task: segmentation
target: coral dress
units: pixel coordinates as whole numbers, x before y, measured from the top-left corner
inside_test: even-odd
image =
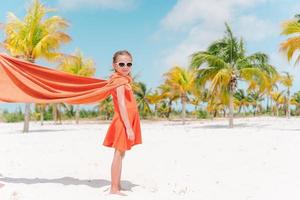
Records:
[[[128,115],[131,126],[135,135],[135,139],[136,140],[132,141],[127,138],[126,130],[125,126],[121,117],[120,111],[118,103],[116,88],[112,90],[111,94],[112,94],[113,99],[114,109],[115,112],[111,123],[109,127],[105,138],[103,144],[104,146],[111,147],[118,149],[122,151],[130,150],[133,145],[140,144],[142,143],[141,132],[140,121],[139,114],[136,101],[132,90],[129,84],[125,84],[125,103],[127,110]]]

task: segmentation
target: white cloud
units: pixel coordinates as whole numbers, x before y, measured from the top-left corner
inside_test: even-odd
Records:
[[[164,66],[172,67],[174,65],[187,66],[189,62],[189,56],[194,52],[204,50],[210,42],[214,41],[216,38],[220,38],[222,36],[222,32],[220,31],[206,30],[202,29],[198,26],[192,29],[189,34],[187,38],[180,43],[174,48],[165,52],[165,57],[163,63]]]
[[[241,36],[247,41],[261,41],[269,37],[273,36],[277,36],[280,31],[280,26],[269,21],[260,19],[253,15],[248,15],[246,16],[240,16],[236,23],[233,25],[235,25],[236,33]]]
[[[258,18],[254,15],[249,14],[245,15],[243,11],[248,8],[267,1],[268,0],[187,0],[178,0],[176,4],[168,14],[161,21],[161,30],[157,31],[161,35],[166,32],[172,34],[186,32],[187,34],[184,40],[180,41],[174,46],[165,52],[165,58],[161,63],[170,67],[176,64],[187,65],[189,56],[193,52],[206,49],[207,45],[216,39],[221,38],[225,30],[224,22],[228,22],[236,35],[241,36],[247,41],[261,41],[277,33],[277,25],[269,21]]]
[[[208,24],[212,24],[216,25],[225,23],[224,21],[230,20],[234,13],[236,8],[240,9],[244,7],[253,6],[255,3],[267,1],[265,0],[178,0],[176,4],[170,12],[166,16],[161,23],[164,28],[174,30],[179,30],[200,22]]]
[[[228,19],[230,15],[229,10],[221,6],[216,6],[214,3],[210,4],[214,7],[211,7],[207,1],[185,1],[179,0],[178,2],[162,21],[162,27],[171,30],[178,30],[186,28],[198,22],[202,22],[211,21],[211,23],[214,23]],[[216,0],[212,0],[213,3]]]
[[[125,10],[133,8],[135,4],[135,0],[125,0],[127,1],[121,0],[58,0],[58,3],[60,7],[70,10],[74,10],[83,8],[99,8],[104,9]]]

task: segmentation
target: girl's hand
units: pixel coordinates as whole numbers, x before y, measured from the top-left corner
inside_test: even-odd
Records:
[[[126,128],[126,130],[127,136],[129,140],[134,141],[135,137],[134,133],[132,128]]]

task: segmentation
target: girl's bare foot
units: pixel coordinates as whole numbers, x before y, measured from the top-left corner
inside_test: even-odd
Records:
[[[119,191],[120,190],[110,190],[110,194],[113,194],[123,196],[128,196],[128,195],[124,193]]]

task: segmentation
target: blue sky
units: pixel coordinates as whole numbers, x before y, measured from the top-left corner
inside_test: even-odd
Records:
[[[133,54],[134,60],[133,74],[139,74],[139,80],[145,82],[149,88],[154,88],[163,82],[162,74],[175,65],[187,66],[189,61],[189,55],[196,51],[205,49],[210,42],[221,37],[224,33],[224,21],[228,22],[237,36],[242,36],[245,40],[248,53],[263,51],[270,56],[272,64],[278,67],[279,71],[287,71],[294,74],[295,80],[292,91],[300,91],[300,66],[295,68],[287,62],[285,57],[278,52],[279,43],[287,37],[280,36],[280,22],[292,18],[295,14],[300,13],[300,2],[295,0],[174,0],[166,0],[162,1],[156,0],[69,0],[43,0],[44,5],[58,9],[54,14],[62,16],[69,21],[71,25],[67,32],[72,38],[72,42],[64,45],[61,50],[66,53],[72,53],[76,48],[80,48],[85,56],[94,60],[97,67],[96,77],[105,79],[110,73],[112,56],[114,52],[120,49],[127,49]],[[14,13],[20,18],[24,17],[26,9],[31,1],[27,0],[13,0],[0,3],[0,22],[5,23],[8,10]],[[0,104],[0,108],[6,108],[14,110],[18,104]],[[42,64],[51,67],[55,65],[42,61],[37,61]],[[0,31],[0,39],[3,40],[4,36]]]

